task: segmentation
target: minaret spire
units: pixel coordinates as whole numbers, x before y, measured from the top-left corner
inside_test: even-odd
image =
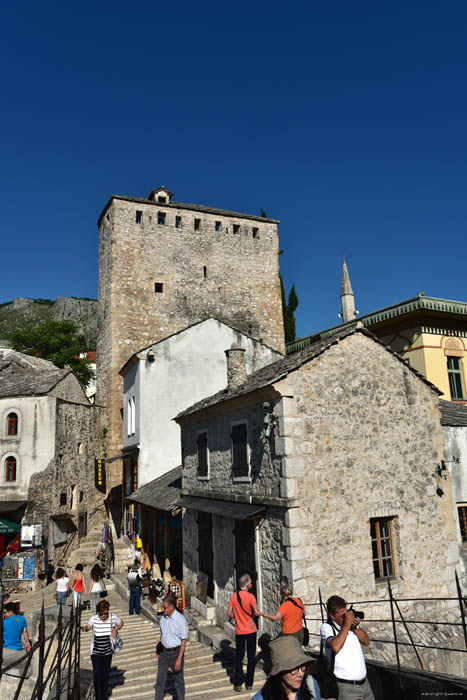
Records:
[[[342,274],[341,297],[341,315],[343,323],[354,320],[356,316],[354,294],[352,288],[348,271],[344,255],[343,256]]]

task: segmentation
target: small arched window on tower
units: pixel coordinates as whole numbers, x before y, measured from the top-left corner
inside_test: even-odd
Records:
[[[12,482],[16,481],[16,475],[17,461],[15,457],[11,456],[6,458],[5,463],[5,482]]]
[[[18,436],[18,416],[15,412],[10,412],[7,417],[7,436]]]

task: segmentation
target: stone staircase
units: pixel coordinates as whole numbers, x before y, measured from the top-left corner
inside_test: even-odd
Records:
[[[121,636],[124,643],[122,651],[113,657],[110,679],[111,700],[141,699],[146,700],[154,698],[154,689],[157,673],[157,664],[155,654],[155,647],[160,638],[159,626],[142,616],[129,616],[127,603],[112,589],[108,598],[112,609],[125,623],[121,631]],[[233,655],[224,655],[197,641],[190,641],[187,646],[184,671],[187,699],[211,700],[226,699],[247,700],[264,684],[265,678],[263,671],[257,668],[254,689],[250,691],[234,692],[233,687]],[[81,640],[81,698],[93,698],[92,683],[92,667],[89,655],[90,633],[83,633]],[[174,697],[174,687],[168,675],[165,698]],[[88,613],[83,613],[83,625],[88,621]],[[192,632],[189,637],[196,637],[196,633]]]
[[[101,540],[102,532],[102,526],[94,526],[79,543],[78,547],[70,549],[66,555],[65,564],[67,571],[72,572],[77,563],[82,563],[86,569],[92,567],[97,561],[96,556],[98,549],[98,545]]]

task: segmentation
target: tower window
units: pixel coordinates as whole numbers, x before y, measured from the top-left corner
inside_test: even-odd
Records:
[[[370,519],[370,529],[375,580],[384,579],[395,576],[395,557],[393,539],[393,518],[378,518]]]
[[[246,422],[242,422],[231,425],[231,452],[233,477],[249,477],[249,472],[248,438],[248,431]]]
[[[233,224],[233,232],[234,234],[238,234],[240,230],[240,225],[238,224]]]
[[[158,196],[158,202],[161,203],[166,203],[166,197],[164,196]]]
[[[203,266],[203,277],[206,278],[207,278],[207,267],[205,266]]]
[[[165,225],[166,218],[166,214],[163,212],[158,212],[158,216],[157,223],[160,225]]]
[[[135,222],[136,224],[140,224],[142,221],[142,211],[138,211],[138,210],[136,211]]]
[[[16,481],[16,471],[17,463],[16,458],[12,457],[8,457],[5,461],[5,482],[11,482]]]
[[[259,229],[255,227],[252,230],[253,239],[254,238],[258,238],[259,236]]]
[[[155,285],[155,293],[163,293],[163,283],[156,282]]]
[[[457,504],[458,513],[461,536],[462,542],[467,545],[467,503]]]
[[[221,229],[221,221],[215,221],[215,231],[220,231]]]
[[[61,494],[60,492],[60,506],[66,505],[67,501],[67,496],[66,492],[62,492]]]
[[[8,414],[7,419],[7,436],[16,436],[18,433],[18,417],[16,413],[13,412]]]
[[[177,228],[181,228],[181,224],[182,220],[181,216],[176,216],[175,223],[175,227]]]
[[[447,356],[447,365],[449,382],[451,397],[452,400],[465,400],[465,395],[463,383],[461,359],[459,357],[451,356]]]
[[[207,431],[199,431],[197,438],[197,447],[198,469],[198,476],[204,478],[208,477],[209,473],[209,464],[208,441],[208,435]]]
[[[195,231],[199,231],[200,229],[201,220],[199,219],[194,219],[194,229]]]

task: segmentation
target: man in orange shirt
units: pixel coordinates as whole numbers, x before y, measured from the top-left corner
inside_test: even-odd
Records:
[[[305,607],[300,598],[292,597],[293,591],[289,585],[284,585],[281,589],[281,594],[283,601],[276,614],[271,615],[258,610],[258,614],[271,621],[276,622],[281,621],[282,624],[281,635],[294,635],[303,646],[303,618],[305,611]]]
[[[246,574],[239,578],[239,590],[231,596],[229,603],[228,614],[229,619],[234,618],[235,622],[236,649],[235,664],[234,690],[240,692],[242,688],[243,677],[242,666],[246,646],[247,652],[247,672],[246,689],[251,690],[253,685],[255,665],[256,647],[256,632],[257,628],[255,619],[259,613],[255,597],[250,591],[253,586],[251,577]]]

